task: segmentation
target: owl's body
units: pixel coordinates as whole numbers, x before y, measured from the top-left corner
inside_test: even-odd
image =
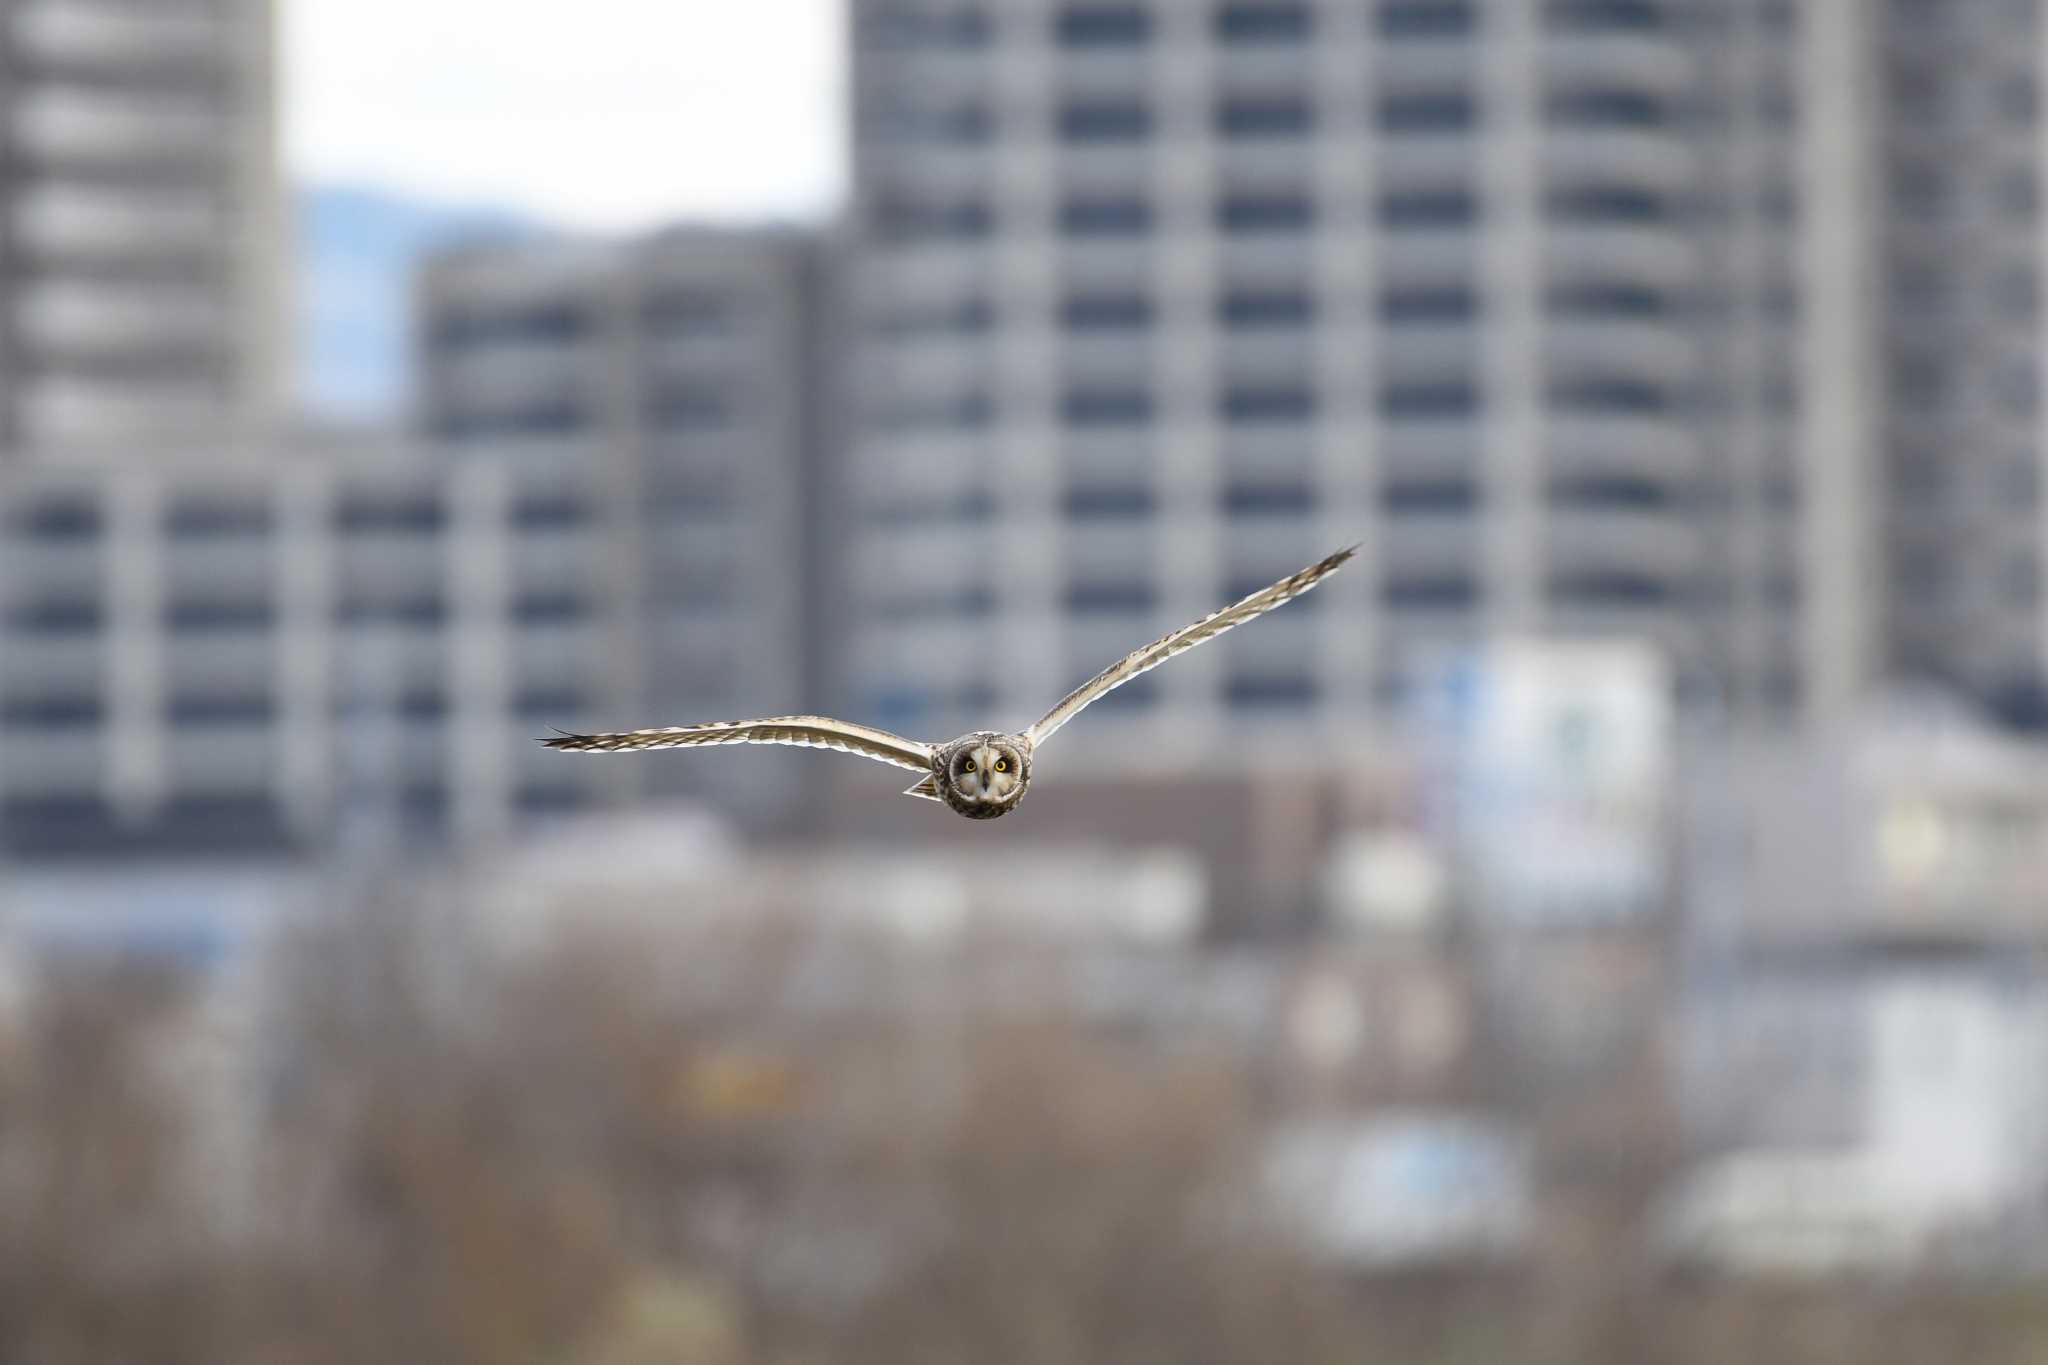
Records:
[[[1020,733],[976,731],[939,745],[912,740],[872,727],[815,716],[791,716],[609,734],[569,735],[542,741],[550,748],[579,752],[610,752],[747,743],[768,743],[839,749],[919,772],[924,776],[904,794],[942,802],[969,819],[988,820],[1007,814],[1019,804],[1030,785],[1035,749],[1089,704],[1141,674],[1308,591],[1356,554],[1353,546],[1133,652],[1068,695],[1030,729]]]

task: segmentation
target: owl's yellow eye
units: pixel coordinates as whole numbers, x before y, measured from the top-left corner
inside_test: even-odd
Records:
[[[1002,758],[998,758],[994,765],[995,772],[1002,773],[1008,771],[1008,764],[1006,759]]]
[[[976,763],[970,758],[964,762],[963,772],[970,774],[976,772]]]

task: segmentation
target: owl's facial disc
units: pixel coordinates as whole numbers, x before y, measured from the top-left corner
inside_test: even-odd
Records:
[[[1017,752],[1009,746],[997,743],[981,743],[965,749],[955,758],[951,771],[952,784],[956,792],[971,805],[1003,805],[1020,793],[1022,767]]]

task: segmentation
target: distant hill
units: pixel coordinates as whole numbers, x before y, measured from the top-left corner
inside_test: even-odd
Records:
[[[297,194],[298,282],[297,288],[298,406],[307,417],[326,422],[387,424],[403,419],[408,398],[408,340],[411,274],[420,261],[431,250],[466,242],[516,240],[549,235],[547,227],[507,209],[441,204],[374,189],[342,186],[313,186]]]

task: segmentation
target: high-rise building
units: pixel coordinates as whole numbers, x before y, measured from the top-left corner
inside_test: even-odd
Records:
[[[2048,133],[2040,111],[2045,29],[2038,1],[1956,6],[1889,0],[1885,4],[1844,7],[1876,79],[1869,111],[1870,177],[1864,258],[1878,371],[1871,461],[1883,489],[1883,648],[1893,669],[1912,678],[1948,683],[2038,726],[2048,720],[2048,499],[2044,499],[2043,312],[2042,164]]]
[[[820,448],[826,391],[822,245],[814,235],[791,231],[681,229],[627,244],[542,243],[462,249],[432,261],[418,285],[419,365],[422,427],[448,452],[547,451],[568,445],[607,504],[610,619],[607,669],[618,685],[602,698],[594,723],[613,729],[815,709],[823,703],[826,640],[835,627],[828,573],[839,535]],[[771,765],[635,765],[611,775],[623,790],[675,794],[709,781],[721,792],[742,786],[765,806],[793,793],[795,770]]]
[[[221,451],[172,459],[147,451],[36,464],[0,475],[0,828],[0,847],[27,856],[157,849],[183,853],[414,845],[503,835],[520,818],[601,798],[597,773],[550,764],[529,736],[591,715],[611,683],[604,637],[606,533],[601,503],[576,471],[514,459],[437,462],[428,451],[349,451],[331,458]]]
[[[821,588],[828,502],[817,495],[817,241],[798,233],[682,233],[613,248],[554,245],[460,251],[435,261],[421,284],[424,418],[434,438],[409,443],[97,452],[0,468],[0,849],[22,854],[425,847],[507,837],[528,819],[583,806],[715,789],[722,811],[760,827],[800,817],[809,790],[801,755],[710,754],[688,763],[589,762],[535,745],[551,729],[622,728],[813,708],[820,637],[830,626]]]
[[[1249,638],[1192,656],[1118,694],[1127,722],[1101,734],[1156,754],[1159,736],[1319,740],[1368,725],[1416,660],[1447,644],[1532,633],[1645,636],[1663,646],[1689,703],[1773,720],[1822,712],[1860,691],[1873,663],[1868,298],[1851,237],[1865,229],[1870,89],[1859,6],[1592,0],[1489,6],[1462,0],[1234,0],[1197,6],[1141,0],[862,0],[854,6],[855,245],[847,284],[855,423],[846,479],[856,537],[847,580],[856,600],[846,705],[918,733],[1020,717],[1120,652],[1344,543],[1365,542],[1359,564]]]
[[[283,364],[282,233],[276,148],[274,0],[180,0],[147,6],[108,0],[8,0],[0,6],[0,116],[4,116],[6,155],[0,178],[0,445],[24,448],[203,443],[256,431],[273,415]]]

